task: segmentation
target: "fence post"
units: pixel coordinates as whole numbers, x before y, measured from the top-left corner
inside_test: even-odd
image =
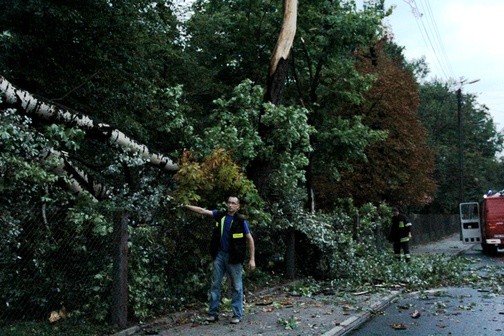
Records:
[[[127,274],[128,276],[128,228],[129,214],[126,212],[120,212],[118,218],[114,221],[113,236],[113,278],[112,299],[111,316],[112,324],[124,329],[127,325],[128,288]]]
[[[354,219],[353,224],[353,237],[354,241],[359,242],[360,242],[360,233],[359,235],[360,227],[360,218],[359,213],[357,213]]]
[[[290,279],[294,279],[296,274],[296,243],[295,232],[294,228],[291,227],[287,229],[286,235],[286,255],[285,259],[286,267],[286,276]]]

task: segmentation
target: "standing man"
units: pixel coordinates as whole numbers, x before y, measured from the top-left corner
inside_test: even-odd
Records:
[[[218,321],[218,317],[221,291],[221,285],[225,272],[229,275],[232,285],[232,306],[233,316],[230,322],[237,325],[241,320],[243,316],[243,284],[242,280],[243,262],[245,261],[246,249],[246,245],[248,245],[249,255],[249,266],[251,270],[255,270],[255,250],[254,241],[249,229],[248,224],[244,216],[238,213],[240,206],[240,202],[237,197],[231,196],[227,202],[227,211],[209,210],[197,206],[185,205],[185,207],[196,213],[214,217],[215,222],[212,234],[210,252],[213,259],[213,271],[212,282],[210,292],[210,303],[207,321],[212,322]]]
[[[401,260],[401,250],[403,250],[406,262],[409,262],[411,258],[409,246],[409,242],[412,236],[411,233],[411,229],[412,225],[410,221],[404,214],[400,213],[399,209],[395,207],[393,210],[392,223],[390,232],[388,238],[389,242],[393,243],[393,247],[394,255],[397,260]]]

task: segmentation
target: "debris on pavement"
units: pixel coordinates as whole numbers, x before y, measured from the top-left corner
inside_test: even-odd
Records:
[[[415,318],[415,319],[420,317],[421,315],[420,311],[416,310],[414,310],[411,314],[410,316],[413,318]]]
[[[395,330],[403,330],[407,329],[407,326],[405,324],[401,323],[393,323],[392,325],[391,323],[391,327]]]

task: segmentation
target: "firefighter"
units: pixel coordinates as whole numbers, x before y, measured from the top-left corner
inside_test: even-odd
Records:
[[[411,258],[409,244],[409,242],[412,236],[411,233],[411,229],[412,225],[409,219],[405,215],[401,213],[396,206],[393,210],[392,223],[390,232],[388,236],[388,241],[393,244],[394,257],[398,260],[401,260],[401,249],[403,252],[405,261],[409,262]]]

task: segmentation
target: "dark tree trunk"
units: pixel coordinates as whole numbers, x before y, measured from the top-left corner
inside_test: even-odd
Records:
[[[284,0],[284,15],[282,27],[274,50],[271,58],[264,101],[276,104],[280,103],[285,82],[288,72],[289,59],[296,31],[297,23],[297,12],[298,0]],[[262,197],[271,201],[276,197],[275,188],[270,181],[270,177],[275,168],[274,162],[268,162],[263,159],[257,159],[252,162],[248,170],[249,176],[256,186]],[[289,277],[295,277],[295,232],[292,228],[287,235],[286,268],[286,272]],[[271,130],[259,121],[258,132],[261,138],[267,138]],[[265,111],[261,111],[261,117]]]
[[[114,224],[114,229],[113,233],[114,237],[113,252],[113,279],[111,317],[112,324],[124,329],[127,325],[128,290],[128,225],[129,215],[126,213],[120,213]]]
[[[309,161],[308,166],[307,166],[305,175],[306,179],[307,201],[307,206],[311,213],[315,213],[315,196],[313,184],[313,172],[312,155],[309,156]]]
[[[285,260],[286,262],[286,274],[289,279],[294,279],[296,275],[296,241],[295,228],[289,228],[286,233],[286,245],[287,247]]]

